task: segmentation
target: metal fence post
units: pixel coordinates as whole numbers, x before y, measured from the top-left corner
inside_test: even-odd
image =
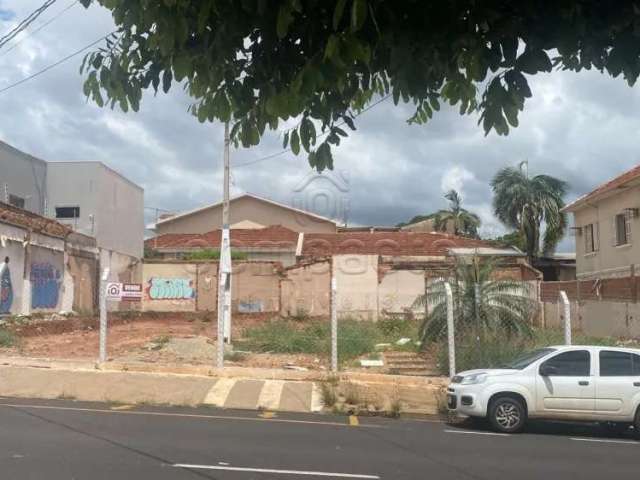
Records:
[[[565,344],[570,346],[572,342],[571,321],[571,316],[570,303],[567,295],[565,291],[561,290],[559,293],[562,304],[563,302],[564,324],[564,330]]]
[[[102,273],[99,290],[99,319],[100,323],[99,332],[99,362],[102,363],[106,362],[107,358],[107,309],[106,288],[110,270],[109,268],[105,268]]]
[[[338,347],[337,343],[338,331],[337,308],[337,282],[334,276],[331,280],[331,372],[337,372],[338,368]]]
[[[449,283],[445,281],[444,287],[445,287],[447,311],[447,323],[448,345],[449,367],[449,373],[450,379],[454,377],[456,372],[455,345],[454,317],[453,306],[453,296],[451,287]]]

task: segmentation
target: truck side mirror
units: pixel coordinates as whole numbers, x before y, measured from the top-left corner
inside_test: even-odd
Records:
[[[540,366],[539,370],[539,374],[546,377],[548,376],[552,376],[557,374],[557,367],[544,363]]]

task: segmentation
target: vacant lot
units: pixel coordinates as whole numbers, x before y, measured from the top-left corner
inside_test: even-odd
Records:
[[[163,314],[124,312],[110,314],[107,345],[109,360],[163,364],[214,365],[216,350],[216,327],[215,314]],[[235,351],[225,355],[225,363],[249,367],[327,369],[330,363],[330,328],[328,319],[307,319],[303,320],[276,319],[260,314],[234,316],[232,335]],[[99,332],[98,319],[94,317],[55,317],[51,318],[8,322],[0,331],[7,332],[7,340],[0,343],[0,354],[45,358],[89,360],[97,360],[99,347]],[[340,323],[339,340],[340,362],[344,368],[357,369],[361,358],[372,359],[380,358],[379,344],[387,344],[386,348],[415,351],[416,324],[398,319],[390,319],[376,324],[346,319]],[[400,338],[411,338],[411,342],[400,346],[394,344]]]

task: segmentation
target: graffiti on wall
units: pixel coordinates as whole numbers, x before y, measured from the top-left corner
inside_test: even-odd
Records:
[[[31,263],[30,277],[32,288],[32,309],[42,308],[49,309],[54,308],[58,305],[59,297],[59,292],[61,281],[61,272],[49,263]]]
[[[194,299],[196,295],[193,287],[193,283],[190,279],[178,278],[166,278],[156,277],[149,280],[148,294],[151,299],[156,300],[170,299],[173,300],[187,300]]]
[[[4,262],[0,266],[0,314],[5,314],[10,313],[13,300],[13,291],[9,266],[9,257],[5,257]]]

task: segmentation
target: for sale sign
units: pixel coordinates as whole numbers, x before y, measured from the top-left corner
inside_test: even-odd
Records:
[[[142,284],[132,283],[125,283],[122,285],[121,298],[122,301],[141,301],[143,289],[142,288]]]
[[[123,284],[115,282],[109,282],[106,286],[106,298],[109,300],[120,300],[122,295]]]

